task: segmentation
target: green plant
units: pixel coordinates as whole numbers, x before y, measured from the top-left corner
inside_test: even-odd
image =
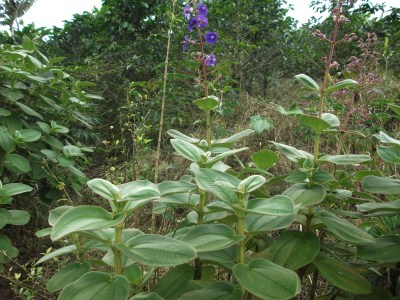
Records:
[[[26,38],[22,44],[17,46],[2,44],[0,51],[0,96],[4,104],[0,111],[0,149],[1,167],[0,174],[2,178],[16,178],[22,175],[25,180],[31,180],[40,185],[39,192],[43,200],[50,200],[61,197],[65,185],[78,191],[86,181],[84,173],[79,169],[87,163],[86,152],[92,152],[91,148],[84,146],[74,138],[81,129],[90,130],[92,121],[83,115],[84,111],[88,109],[89,101],[97,96],[85,93],[80,89],[87,84],[75,80],[54,65],[62,58],[48,59],[37,49],[35,43]],[[75,128],[70,131],[69,126]]]
[[[3,208],[0,208],[0,229],[2,229],[7,225],[14,225],[21,226],[27,224],[29,221],[30,217],[28,212],[21,210],[15,210]],[[5,205],[11,205],[14,196],[20,194],[30,192],[32,191],[32,187],[21,183],[11,183],[3,184],[0,180],[0,204],[4,206]],[[11,242],[9,238],[4,234],[0,234],[0,272],[3,270],[4,266],[10,258],[15,258],[19,253],[17,248],[13,247]]]

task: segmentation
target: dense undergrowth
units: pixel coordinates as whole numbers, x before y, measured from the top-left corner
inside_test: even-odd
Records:
[[[399,120],[400,116],[399,59],[399,10],[394,8],[384,18],[369,20],[371,14],[384,8],[366,3],[354,7],[354,1],[314,1],[315,9],[330,10],[330,18],[296,28],[279,1],[156,1],[150,2],[104,0],[102,9],[76,16],[61,29],[35,29],[31,24],[10,34],[2,32],[0,54],[0,172],[0,244],[1,288],[9,299],[314,299],[395,299],[400,296],[399,252],[400,179],[396,168],[400,163]]]

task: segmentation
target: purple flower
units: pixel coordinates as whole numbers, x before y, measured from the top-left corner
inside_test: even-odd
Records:
[[[208,23],[208,19],[205,17],[201,15],[198,15],[197,18],[197,27],[204,28],[206,27]]]
[[[184,37],[183,48],[184,52],[187,48],[187,47],[189,40],[188,35],[186,35]]]
[[[206,17],[205,16],[207,15],[208,11],[208,10],[205,4],[200,4],[198,5],[198,9],[199,15]]]
[[[192,31],[194,27],[196,27],[198,22],[196,18],[193,18],[189,20],[187,27],[190,32]]]
[[[215,44],[217,42],[218,38],[219,37],[217,33],[213,32],[207,32],[205,35],[205,41],[209,44]]]
[[[187,4],[184,8],[184,15],[187,20],[191,19],[190,18],[191,12],[192,12],[192,8],[188,5]]]
[[[214,54],[209,54],[211,55],[205,55],[204,60],[204,61],[207,67],[208,66],[212,66],[212,67],[214,66],[216,62],[216,58]]]

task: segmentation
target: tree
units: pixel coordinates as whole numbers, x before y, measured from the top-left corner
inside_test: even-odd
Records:
[[[2,25],[8,26],[10,31],[11,35],[14,35],[14,24],[16,24],[19,31],[17,19],[21,17],[29,10],[36,0],[5,0],[3,4],[0,4],[0,16],[3,20],[0,23]]]

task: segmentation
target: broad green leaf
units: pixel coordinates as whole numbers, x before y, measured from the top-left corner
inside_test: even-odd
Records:
[[[341,289],[355,294],[368,294],[372,292],[371,284],[363,277],[358,273],[349,265],[343,262],[334,260],[322,253],[321,253],[314,259],[313,263],[317,268],[320,273],[326,278],[328,282]]]
[[[19,106],[20,109],[28,115],[34,116],[40,119],[43,119],[42,115],[37,112],[31,108],[24,104],[19,102],[15,102],[16,105]]]
[[[116,186],[109,182],[103,179],[96,178],[91,180],[87,182],[87,184],[92,191],[104,198],[108,200],[113,201],[119,199],[120,199],[121,195],[120,194],[120,190]]]
[[[376,244],[369,244],[357,246],[357,256],[362,259],[371,261],[375,261],[381,263],[397,263],[400,259],[400,237],[397,235],[390,235],[376,238]]]
[[[296,270],[312,262],[319,253],[320,251],[320,245],[319,238],[314,233],[310,232],[303,233],[298,231],[285,231],[271,247],[268,256],[271,261],[290,270]]]
[[[131,300],[167,300],[156,293],[152,292],[143,292],[138,294],[137,294],[130,298],[128,299]]]
[[[27,143],[36,141],[40,139],[41,135],[42,134],[38,131],[30,129],[22,129],[24,130],[15,131],[19,133],[19,136],[18,141],[21,141]]]
[[[49,61],[50,65],[53,65],[62,61],[66,59],[66,57],[56,57],[52,58],[49,58]]]
[[[257,116],[251,116],[250,119],[250,128],[252,128],[255,132],[260,133],[274,128],[274,126],[271,120],[267,118],[262,117],[259,115],[255,115]]]
[[[200,141],[199,139],[190,137],[176,130],[172,129],[171,129],[167,131],[168,134],[175,139],[183,140],[183,141],[194,144],[198,144]]]
[[[6,156],[3,163],[6,168],[18,174],[23,173],[21,174],[26,173],[30,171],[31,169],[29,161],[25,158],[20,155],[16,154],[13,153]]]
[[[62,289],[67,285],[75,281],[81,277],[85,274],[90,271],[90,264],[86,262],[82,264],[80,263],[71,263],[63,267],[47,282],[46,286],[49,292],[53,293]]]
[[[235,277],[243,287],[256,296],[265,299],[273,300],[282,299],[289,299],[300,293],[301,285],[300,280],[296,273],[292,271],[275,264],[270,261],[262,259],[255,259],[246,264],[238,264],[233,267],[233,272]]]
[[[30,55],[27,55],[27,57],[32,63],[33,64],[34,64],[36,68],[41,69],[43,68],[43,66],[41,62],[36,58]]]
[[[354,244],[375,243],[374,239],[371,235],[360,229],[350,222],[340,218],[330,212],[321,210],[316,213],[316,214],[320,219],[326,226],[328,231],[334,234],[341,239],[348,242]]]
[[[72,145],[65,145],[67,146],[63,146],[62,151],[63,153],[67,158],[72,157],[79,157],[84,156],[84,155],[79,147]]]
[[[400,180],[396,179],[380,177],[376,176],[365,176],[362,182],[362,185],[363,189],[367,192],[381,194],[400,194]]]
[[[180,193],[176,194],[171,194],[164,196],[160,197],[160,198],[158,202],[163,203],[170,204],[174,204],[180,206],[184,206],[195,207],[199,202],[199,196],[198,194],[188,193]]]
[[[323,113],[321,117],[325,122],[329,123],[331,127],[336,127],[340,126],[340,122],[339,118],[335,115],[330,113]]]
[[[349,198],[352,196],[352,192],[348,190],[340,189],[333,189],[335,190],[328,191],[327,194],[327,198],[336,199],[342,199]]]
[[[207,191],[213,194],[221,200],[229,204],[233,204],[237,203],[237,197],[236,193],[221,186],[215,183],[218,181],[224,182],[223,181],[230,183],[234,186],[239,186],[240,180],[233,176],[226,173],[214,170],[208,169],[200,169],[196,171],[196,176],[195,180],[199,188],[205,191]]]
[[[43,139],[47,144],[54,148],[58,150],[62,150],[64,146],[62,142],[54,137],[52,136],[45,136]]]
[[[237,246],[233,246],[231,247],[215,251],[203,252],[198,253],[198,257],[203,260],[201,261],[211,262],[218,265],[223,267],[229,270],[232,269],[236,262],[237,256]]]
[[[222,224],[204,224],[188,228],[186,233],[176,238],[180,240],[190,244],[195,248],[197,252],[202,252],[213,251],[222,249],[227,248],[237,243],[245,237],[241,236],[237,236],[234,230],[230,227],[226,225]]]
[[[324,200],[326,195],[326,191],[323,186],[318,184],[314,184],[310,185],[306,183],[300,183],[293,185],[283,192],[282,194],[289,197],[293,200],[295,204],[311,205],[315,205],[320,203]]]
[[[270,198],[259,198],[251,199],[248,203],[245,211],[249,213],[265,215],[276,216],[286,216],[295,214],[295,209],[294,205],[293,200],[286,196],[282,195],[276,195]]]
[[[266,170],[273,166],[278,160],[278,155],[274,152],[270,150],[263,150],[256,152],[251,155],[251,159],[256,166],[261,169]]]
[[[193,103],[201,109],[207,112],[211,111],[213,109],[218,106],[219,106],[219,100],[216,96],[210,95],[210,96],[200,99],[194,100]]]
[[[70,209],[61,215],[55,224],[53,228],[52,232],[50,236],[53,241],[57,240],[71,233],[88,230],[98,229],[102,229],[115,226],[120,223],[125,219],[125,215],[121,214],[114,216],[103,208],[95,206],[78,206]]]
[[[67,168],[73,166],[74,164],[75,163],[73,159],[69,159],[64,156],[65,155],[60,154],[56,156],[56,160],[59,162],[60,166]],[[47,153],[49,153],[48,151]]]
[[[385,133],[381,131],[380,130],[379,134],[374,134],[374,136],[380,140],[380,142],[384,143],[388,143],[394,145],[400,146],[400,141],[395,139],[391,137]]]
[[[398,146],[393,146],[389,147],[385,146],[378,146],[377,148],[377,152],[378,154],[384,161],[395,164],[400,164],[400,147]]]
[[[0,264],[6,263],[9,259],[9,258],[13,258],[17,257],[19,253],[18,249],[12,246],[11,242],[7,236],[3,234],[0,234]],[[4,252],[6,255],[6,256],[3,254]]]
[[[11,112],[5,109],[1,108],[0,109],[0,116],[10,116],[11,114]]]
[[[47,83],[48,81],[47,79],[39,76],[27,74],[25,74],[26,77],[30,79],[39,83]]]
[[[251,233],[258,233],[268,231],[281,229],[289,227],[292,223],[295,217],[295,214],[291,215],[281,216],[265,215],[247,214],[245,217],[245,231]]]
[[[250,135],[254,133],[254,130],[250,129],[247,129],[236,133],[229,137],[216,140],[211,142],[212,146],[214,146],[234,143],[236,141]]]
[[[400,116],[400,106],[396,105],[392,103],[388,104],[389,108],[390,107],[398,116]]]
[[[186,181],[180,180],[182,181],[165,181],[157,185],[160,192],[160,195],[164,196],[169,194],[180,193],[186,193],[196,188],[196,185]]]
[[[66,127],[56,123],[55,121],[51,121],[51,131],[59,133],[68,133],[69,131],[70,130]]]
[[[49,260],[56,257],[66,254],[71,253],[76,251],[77,249],[76,245],[70,245],[58,249],[47,254],[38,260],[36,264],[39,264]]]
[[[353,88],[356,83],[357,85],[357,81],[350,79],[345,79],[345,80],[338,82],[331,86],[330,86],[324,90],[325,94],[328,95],[334,92],[344,89]]]
[[[139,181],[135,181],[116,186],[121,192],[121,198],[117,201],[149,201],[158,199],[160,197],[160,193],[158,187],[153,183],[147,180],[143,180]]]
[[[193,279],[194,271],[194,267],[186,264],[183,264],[176,267],[170,271],[159,280],[157,282],[153,287],[151,291],[156,293],[168,300],[177,299],[188,290],[189,281]]]
[[[396,300],[396,298],[394,298],[391,292],[387,289],[383,288],[373,287],[373,289],[372,293],[368,294],[359,295],[355,295],[352,300]]]
[[[83,179],[87,178],[86,177],[84,173],[80,170],[74,166],[72,165],[68,165],[67,167],[70,172],[75,175],[82,178]]]
[[[239,149],[234,149],[226,151],[225,151],[210,159],[208,159],[206,165],[212,165],[227,157],[246,150],[248,149],[248,147],[244,147]]]
[[[6,153],[10,153],[14,151],[16,143],[12,136],[6,131],[2,131],[4,132],[0,132],[0,146]]]
[[[243,180],[239,183],[239,190],[243,192],[248,193],[252,192],[260,188],[266,181],[266,180],[263,176],[257,175],[252,175]]]
[[[368,155],[364,155],[349,154],[345,155],[326,155],[319,158],[320,163],[321,162],[328,162],[339,165],[356,165],[361,163],[370,161],[371,159],[372,158]]]
[[[36,237],[41,238],[45,237],[50,235],[51,233],[52,228],[50,227],[48,228],[47,228],[37,231],[35,234]]]
[[[127,300],[130,293],[130,287],[129,283],[125,277],[120,275],[114,276],[110,274],[101,272],[93,271],[85,274],[77,280],[69,284],[63,289],[58,298],[58,300]]]
[[[314,159],[313,155],[306,152],[302,150],[299,150],[291,146],[274,142],[272,142],[279,151],[283,154],[290,160],[296,163],[308,158]]]
[[[319,133],[326,129],[331,128],[331,124],[324,120],[315,116],[305,115],[298,115],[297,117],[300,123],[306,126]]]
[[[4,89],[0,89],[0,94],[5,97],[12,101],[12,102],[16,102],[16,101],[21,99],[24,98],[24,94],[21,91],[17,89],[6,88]]]
[[[36,123],[44,133],[49,134],[51,133],[51,127],[47,124],[43,122],[40,121],[36,122]]]
[[[311,78],[308,76],[304,74],[299,74],[294,77],[308,90],[316,92],[319,92],[319,87],[317,83]]]
[[[25,184],[19,183],[9,183],[9,184],[2,185],[4,186],[0,189],[0,197],[8,197],[23,193],[30,192],[34,189],[30,186]]]
[[[366,203],[358,205],[356,205],[358,211],[371,215],[370,214],[378,213],[381,214],[385,213],[394,214],[399,214],[400,212],[400,200],[394,200],[394,201],[379,203]]]
[[[55,224],[62,214],[69,210],[73,208],[73,206],[60,206],[50,211],[48,219],[48,222],[50,226],[54,226]]]
[[[178,300],[195,300],[193,299],[200,300],[240,300],[242,297],[242,293],[239,287],[235,286],[231,283],[227,282],[215,282],[201,289],[195,290],[185,294]]]
[[[189,160],[194,162],[201,163],[205,160],[206,153],[201,149],[196,146],[191,144],[191,143],[181,140],[177,139],[173,139],[172,138],[171,143],[173,147],[180,155]]]
[[[292,183],[303,183],[308,177],[308,176],[307,172],[302,171],[298,171],[298,172],[293,173],[286,177],[285,178],[284,180],[287,182]]]
[[[135,285],[139,285],[142,279],[143,275],[142,268],[135,264],[133,264],[131,265],[123,268],[123,275],[127,278],[130,283]],[[114,262],[113,260],[113,264],[114,266]]]
[[[298,107],[296,103],[293,103],[288,110],[287,110],[281,106],[277,105],[277,111],[284,115],[296,115],[303,114],[303,111],[299,108]]]
[[[170,266],[182,264],[190,261],[196,258],[196,252],[193,246],[187,243],[167,237],[159,235],[147,234],[142,234],[131,239],[125,244],[117,244],[118,249],[126,256],[144,265],[161,267],[164,266]]]
[[[318,171],[314,173],[312,177],[312,181],[315,182],[323,183],[336,181],[335,177],[330,173],[326,171],[318,170]]]
[[[11,221],[11,213],[6,209],[0,208],[0,229],[1,229]]]
[[[11,218],[8,223],[8,224],[15,225],[19,226],[27,224],[29,222],[30,216],[28,212],[27,211],[19,210],[9,210],[10,215],[11,213]]]

